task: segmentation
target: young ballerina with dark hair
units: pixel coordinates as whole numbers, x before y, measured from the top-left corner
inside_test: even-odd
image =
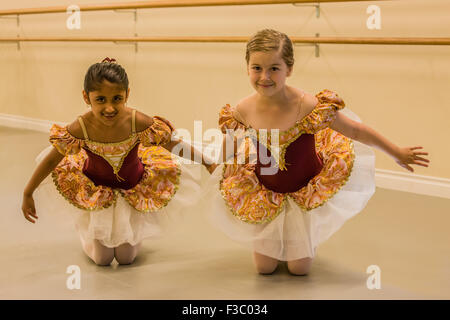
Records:
[[[92,108],[66,127],[53,125],[50,134],[51,145],[39,156],[40,162],[24,190],[22,209],[25,218],[34,224],[38,218],[32,193],[46,180],[40,188],[38,203],[41,211],[53,210],[73,213],[84,251],[97,265],[109,265],[115,258],[119,264],[129,264],[134,261],[143,239],[159,235],[161,222],[166,216],[182,210],[196,202],[200,193],[199,176],[170,152],[180,141],[171,139],[174,128],[168,120],[158,116],[152,117],[126,106],[130,91],[126,71],[113,59],[106,58],[100,63],[93,64],[85,75],[83,99]],[[185,145],[183,149],[190,148],[191,155],[181,155],[190,159],[200,159],[209,168],[194,148]],[[52,175],[53,183],[45,177]]]

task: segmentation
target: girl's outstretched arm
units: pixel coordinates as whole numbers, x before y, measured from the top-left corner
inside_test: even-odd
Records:
[[[201,162],[202,166],[203,164],[207,170],[211,173],[213,172],[216,166],[211,160],[206,157],[192,145],[186,142],[181,139],[173,139],[165,145],[162,145],[165,149],[181,157],[185,158],[194,162]],[[189,152],[184,153],[185,150]]]
[[[412,172],[415,170],[409,164],[419,165],[424,167],[428,167],[429,160],[423,157],[429,153],[416,151],[416,150],[424,148],[420,146],[410,147],[400,147],[394,144],[373,129],[364,124],[352,120],[341,113],[339,111],[335,120],[330,127],[332,129],[352,139],[373,147],[377,148],[394,158],[397,163],[402,167]]]
[[[35,170],[24,190],[23,197],[22,207],[22,211],[26,219],[34,224],[35,222],[33,219],[38,219],[35,208],[33,197],[33,193],[40,184],[54,169],[65,156],[60,153],[53,147],[51,151],[41,162]]]
[[[173,136],[170,140],[165,143],[161,144],[161,146],[170,152],[176,154],[176,155],[195,162],[199,162],[206,167],[206,168],[210,173],[214,171],[215,165],[212,161],[208,159],[199,151],[195,147],[179,138],[174,139]],[[153,125],[154,121],[152,117],[140,112],[136,112],[136,130],[141,133],[149,127]]]

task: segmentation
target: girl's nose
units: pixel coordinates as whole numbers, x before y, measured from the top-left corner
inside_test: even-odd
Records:
[[[262,80],[268,80],[270,79],[270,75],[269,71],[265,71],[264,73],[263,71],[261,78],[262,76]]]
[[[105,112],[110,113],[116,112],[115,111],[114,107],[110,106],[112,105],[108,105],[107,107],[106,105]]]

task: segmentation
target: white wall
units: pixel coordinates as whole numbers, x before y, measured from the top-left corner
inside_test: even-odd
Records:
[[[151,115],[157,114],[169,118],[176,126],[193,130],[193,120],[203,120],[204,129],[216,126],[219,108],[226,103],[234,104],[242,97],[252,92],[245,70],[245,44],[140,43],[136,54],[133,45],[106,43],[22,43],[19,51],[15,44],[0,43],[0,113],[67,123],[86,110],[81,96],[84,74],[89,66],[107,56],[116,58],[126,69],[130,79],[131,93],[130,104]],[[314,46],[295,46],[296,65],[288,83],[314,93],[326,88],[337,91],[344,99],[348,107],[359,115],[363,121],[401,146],[423,145],[430,154],[431,165],[428,169],[417,167],[417,174],[450,179],[450,168],[446,161],[450,156],[447,140],[450,136],[450,94],[450,46],[320,45],[320,58],[315,58]],[[67,30],[65,13],[21,16],[19,30],[14,19],[0,19],[0,36],[125,36],[133,36],[136,31],[139,36],[173,35],[182,36],[230,35],[249,36],[260,29],[268,27],[280,30],[291,36],[313,36],[319,32],[321,36],[428,37],[450,37],[450,2],[444,0],[394,1],[321,4],[321,16],[317,20],[314,7],[297,7],[290,5],[277,5],[152,9],[139,10],[136,26],[132,13],[119,13],[111,11],[82,13],[82,30]],[[72,1],[48,1],[18,0],[14,2],[1,1],[0,9],[70,5]],[[381,8],[382,30],[368,30],[366,26],[366,7],[375,3]],[[406,172],[387,156],[377,151],[377,169]],[[76,4],[109,3],[114,1],[78,0]]]

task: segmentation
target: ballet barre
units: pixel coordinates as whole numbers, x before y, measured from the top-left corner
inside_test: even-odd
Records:
[[[0,37],[0,42],[90,42],[145,42],[187,43],[244,43],[248,41],[249,37],[236,36],[224,37],[181,37],[175,36],[173,37],[19,37],[15,38],[9,37]],[[450,38],[436,38],[432,37],[428,38],[424,37],[417,38],[417,37],[406,38],[402,37],[291,37],[292,42],[296,44],[352,44],[375,45],[450,45]]]
[[[125,3],[105,4],[79,5],[80,11],[97,11],[112,10],[135,9],[167,8],[184,7],[195,7],[218,6],[233,6],[256,5],[287,4],[316,3],[357,2],[363,2],[368,0],[277,0],[249,0],[245,1],[231,0],[196,0],[192,1],[180,0],[172,0],[170,1],[145,1]],[[0,16],[15,15],[40,14],[57,13],[67,12],[67,6],[56,6],[52,7],[32,8],[0,10]],[[395,0],[371,0],[371,2],[386,1],[397,1]]]

